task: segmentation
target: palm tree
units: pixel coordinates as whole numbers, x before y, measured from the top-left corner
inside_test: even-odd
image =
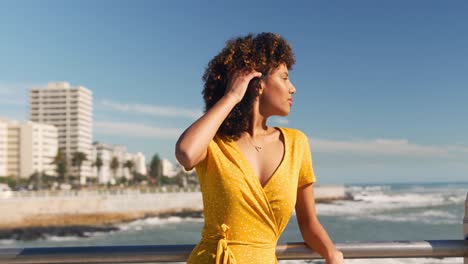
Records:
[[[150,165],[150,171],[149,173],[151,178],[155,179],[158,185],[161,185],[163,170],[162,162],[158,154],[155,154],[152,159]]]
[[[85,153],[81,152],[78,151],[78,152],[73,153],[72,158],[72,166],[77,167],[78,171],[78,174],[80,178],[80,181],[82,184],[86,183],[86,178],[82,178],[81,171],[82,163],[87,160],[87,156]]]
[[[134,167],[135,165],[133,161],[132,160],[128,160],[124,163],[123,167],[128,169],[129,173],[131,177],[132,178],[133,178],[134,172]]]
[[[99,179],[101,169],[103,165],[103,163],[102,159],[100,155],[97,155],[95,162],[92,165],[92,166],[97,168],[97,175],[98,173],[97,178]]]
[[[111,171],[112,169],[113,175],[113,181],[111,181],[115,183],[115,179],[116,177],[117,171],[120,165],[119,160],[114,156],[111,161],[110,166]]]
[[[56,169],[55,170],[57,174],[59,179],[65,181],[63,182],[68,182],[68,172],[67,174],[68,168],[67,164],[68,166],[66,155],[63,149],[64,148],[59,148],[57,153],[52,162],[52,164],[54,164],[56,165]]]

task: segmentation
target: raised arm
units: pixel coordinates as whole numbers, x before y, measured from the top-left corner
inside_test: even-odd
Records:
[[[304,240],[307,245],[325,258],[327,264],[343,264],[344,262],[342,253],[336,249],[336,247],[319,221],[316,214],[314,197],[313,184],[310,184],[298,189],[296,207],[296,214],[301,233]]]
[[[186,169],[191,169],[206,157],[207,149],[209,142],[212,140],[222,123],[237,103],[241,101],[247,89],[249,83],[253,78],[262,76],[260,72],[252,71],[247,71],[245,72],[238,72],[233,75],[229,82],[224,96],[201,117],[186,129],[179,138],[176,144],[175,153],[177,159],[182,166]]]

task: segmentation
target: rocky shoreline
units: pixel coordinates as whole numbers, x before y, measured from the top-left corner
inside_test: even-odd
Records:
[[[63,224],[46,226],[41,221],[40,225],[27,225],[15,227],[0,227],[0,240],[11,240],[28,241],[44,239],[51,236],[62,237],[66,237],[71,236],[84,238],[90,236],[90,233],[107,232],[117,231],[121,229],[116,225],[124,223],[151,217],[167,218],[172,217],[181,217],[202,218],[203,214],[202,211],[182,211],[178,212],[167,212],[156,214],[146,214],[142,216],[134,216],[120,218],[120,220],[116,219],[115,215],[111,216],[105,215],[96,218],[101,219],[101,223],[90,224],[89,221],[83,221],[79,224]],[[83,219],[83,216],[76,217]],[[76,222],[80,222],[78,218]],[[84,224],[83,222],[88,222]]]
[[[45,239],[50,236],[65,237],[69,236],[80,237],[89,237],[89,233],[102,232],[107,232],[116,231],[120,228],[113,226],[66,226],[62,227],[56,226],[49,227],[29,227],[9,229],[0,229],[0,240],[14,240],[27,241]]]
[[[181,211],[168,211],[157,213],[131,214],[103,214],[81,215],[66,215],[44,216],[36,217],[34,221],[27,223],[22,223],[16,226],[0,226],[0,240],[11,240],[28,241],[46,239],[51,236],[62,237],[67,237],[71,236],[84,238],[90,236],[90,233],[109,232],[120,230],[118,224],[126,223],[152,217],[158,217],[163,219],[171,217],[192,218],[203,218],[203,212],[200,210],[183,210]],[[333,203],[337,199],[321,199],[316,203]],[[345,199],[352,199],[352,197],[348,197]]]
[[[95,196],[84,193],[72,196],[72,195],[33,197],[18,197],[5,200],[0,204],[0,211],[5,214],[0,219],[0,240],[19,240],[26,241],[44,239],[51,236],[63,237],[67,236],[88,237],[90,233],[118,231],[121,224],[152,217],[166,218],[173,217],[180,217],[203,218],[201,193],[163,193],[157,194],[103,195]],[[321,187],[316,189],[316,203],[332,203],[339,200],[354,199],[344,192],[344,187]]]

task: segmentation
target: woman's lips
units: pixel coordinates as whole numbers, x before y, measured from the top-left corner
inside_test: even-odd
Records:
[[[291,107],[293,103],[293,100],[292,99],[288,99],[288,102]]]

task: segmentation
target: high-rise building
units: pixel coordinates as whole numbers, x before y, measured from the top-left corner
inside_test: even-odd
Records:
[[[47,87],[38,88],[34,88],[29,91],[30,120],[35,122],[53,125],[58,128],[58,142],[59,148],[63,149],[71,166],[71,160],[74,153],[81,152],[86,154],[87,160],[82,163],[81,169],[69,166],[72,175],[79,175],[82,184],[86,183],[86,177],[90,177],[94,176],[91,169],[92,131],[92,92],[86,88],[81,86],[72,86],[67,82],[55,82],[47,84]]]
[[[35,123],[30,121],[22,123],[16,121],[4,119],[0,119],[0,176],[11,176],[15,177],[28,178],[34,173],[44,173],[51,176],[56,176],[55,167],[53,161],[57,153],[58,147],[58,139],[57,128],[51,125]]]

